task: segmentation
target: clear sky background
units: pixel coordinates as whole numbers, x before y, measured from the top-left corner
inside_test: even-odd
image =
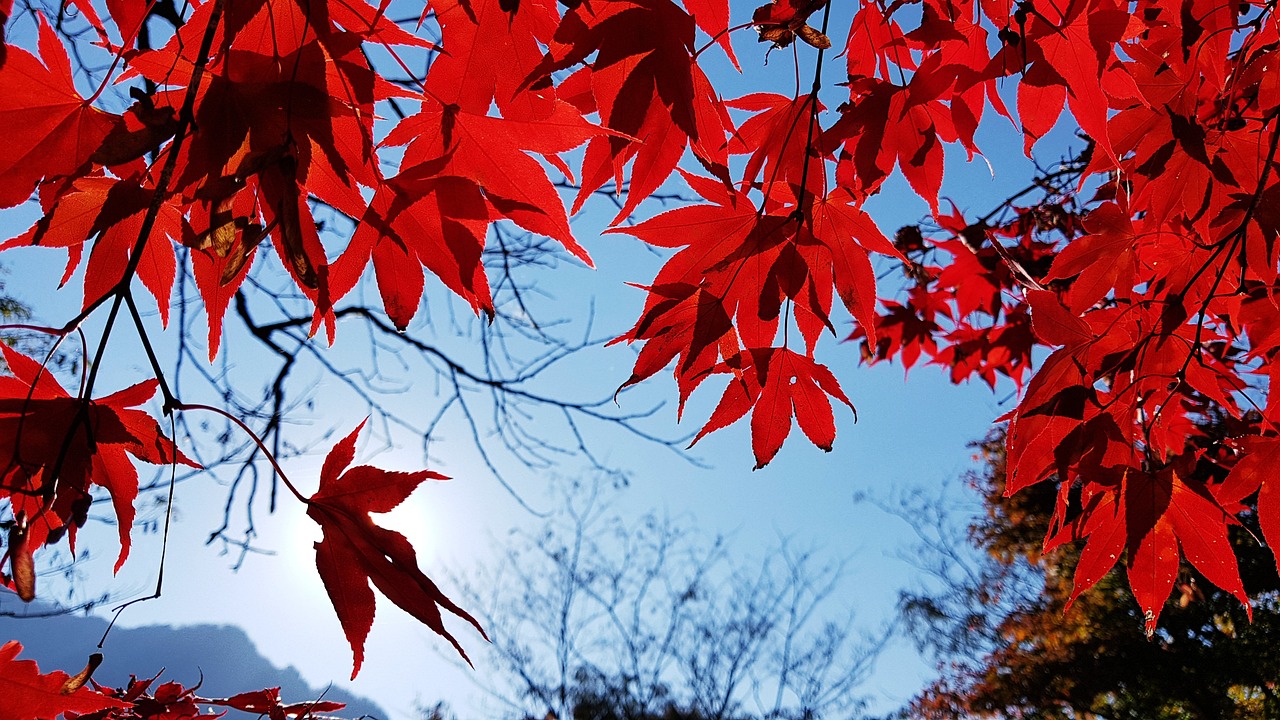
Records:
[[[899,591],[929,581],[910,561],[914,536],[906,523],[854,498],[862,493],[887,501],[911,492],[948,493],[961,514],[977,508],[955,480],[973,466],[969,443],[982,437],[994,418],[1011,408],[1012,384],[992,391],[982,385],[952,386],[939,368],[917,366],[906,380],[900,365],[861,366],[857,345],[825,339],[819,351],[859,410],[857,425],[846,408],[836,407],[838,438],[831,454],[812,447],[796,427],[773,463],[754,473],[747,421],[704,438],[690,454],[703,468],[663,448],[602,428],[587,429],[587,440],[602,460],[627,472],[631,482],[612,499],[617,513],[634,518],[655,510],[692,519],[708,536],[727,535],[732,553],[754,557],[784,539],[849,563],[832,607],[835,613],[856,612],[859,626],[873,633],[892,621]],[[255,501],[259,546],[275,556],[252,555],[234,572],[235,557],[204,541],[222,519],[227,472],[185,481],[179,486],[163,598],[131,608],[121,618],[122,625],[222,623],[241,625],[271,661],[294,666],[314,685],[333,680],[376,700],[398,720],[412,717],[413,703],[445,700],[461,711],[481,707],[469,672],[457,669],[447,644],[381,598],[360,678],[347,684],[352,655],[316,573],[311,545],[319,530],[287,496],[276,515],[267,515],[264,494]],[[475,567],[502,555],[509,529],[539,524],[493,476],[475,452],[461,416],[448,414],[431,449],[431,467],[455,478],[445,483],[428,483],[384,522],[411,537],[428,575],[467,578]],[[598,264],[594,272],[570,261],[527,277],[540,293],[539,313],[568,321],[563,336],[581,335],[593,306],[595,336],[613,336],[628,329],[640,310],[644,294],[623,282],[648,283],[662,260],[626,235],[599,235],[613,208],[602,200],[574,220],[574,232]],[[978,139],[996,169],[995,177],[981,157],[967,164],[962,150],[948,147],[943,193],[965,210],[983,213],[1026,182],[1031,173],[1014,127],[992,113]],[[315,403],[292,411],[289,437],[303,447],[330,433],[316,451],[287,461],[286,471],[305,493],[314,490],[324,451],[365,417],[361,403],[337,380],[311,366],[298,372]],[[6,290],[31,306],[39,323],[59,326],[79,309],[81,274],[55,292],[65,255],[59,250],[19,249],[4,253]],[[92,550],[75,587],[82,594],[109,592],[119,600],[147,594],[155,582],[160,536],[137,527],[132,557],[118,577],[110,577],[114,529],[100,527],[81,543]],[[634,349],[595,346],[554,368],[538,384],[544,392],[575,399],[604,398],[630,374]],[[708,70],[727,97],[763,90],[791,93],[794,83],[790,51],[775,51],[764,67],[764,48],[749,29],[732,36],[745,73],[737,78],[720,58]],[[667,402],[643,427],[659,435],[694,433],[719,398],[718,387],[699,390],[677,426],[674,382],[666,372],[619,399],[625,411]],[[903,639],[887,648],[865,690],[876,711],[892,710],[923,684],[930,668]],[[223,355],[213,371],[231,373],[243,394],[254,395],[271,379],[261,369],[272,361],[229,320]],[[569,457],[550,471],[499,461],[505,477],[527,503],[544,511],[554,503],[556,479],[588,472],[582,458]],[[424,463],[419,442],[403,433],[371,434],[361,445],[358,460],[394,470],[419,469]],[[927,209],[896,176],[867,207],[886,234],[924,217]],[[150,373],[128,326],[114,334],[101,395],[149,377]],[[461,354],[473,353],[480,323],[456,314],[470,337],[456,338],[437,287],[430,329],[421,315],[415,328]],[[440,406],[439,386],[423,381],[389,402],[399,412],[425,419]],[[346,324],[329,354],[336,363],[358,366],[367,334]],[[30,205],[0,217],[0,235],[16,236],[32,219]],[[830,24],[836,48],[843,47],[850,4],[841,3]],[[205,384],[189,382],[186,402],[219,403]],[[1063,133],[1039,146],[1043,156],[1053,160],[1070,136]],[[484,642],[461,623],[451,624],[465,647],[477,648]],[[151,317],[153,333],[172,364],[174,343]],[[841,78],[844,60],[829,52],[824,77]],[[747,21],[755,2],[733,2],[733,22]],[[843,89],[829,87],[823,94],[829,108],[840,104]],[[802,76],[811,76],[813,53],[801,48]],[[891,274],[880,293],[892,297],[899,277]],[[376,290],[367,276],[363,294],[375,303]],[[476,652],[476,676],[485,674],[484,653]],[[638,216],[654,215],[663,207],[650,202]],[[49,592],[67,592],[67,585],[50,579]],[[15,609],[16,599],[4,594],[0,609]],[[257,272],[280,271],[273,258]],[[87,325],[94,340],[100,316]],[[22,45],[29,21],[15,34]]]

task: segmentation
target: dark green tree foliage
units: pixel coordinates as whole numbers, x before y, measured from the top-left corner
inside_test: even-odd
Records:
[[[942,676],[912,701],[902,715],[921,718],[1081,718],[1151,720],[1280,718],[1280,585],[1270,553],[1259,545],[1255,512],[1245,512],[1231,533],[1246,589],[1256,600],[1252,624],[1235,598],[1210,584],[1184,560],[1179,569],[1174,592],[1164,606],[1159,628],[1148,637],[1141,630],[1146,622],[1121,571],[1113,569],[1090,591],[1071,601],[1072,582],[1082,543],[1068,544],[1048,554],[1042,551],[1058,492],[1054,483],[1041,483],[1006,498],[1004,434],[998,430],[976,446],[983,469],[970,475],[969,482],[982,497],[986,512],[968,527],[968,541],[982,553],[978,564],[946,574],[941,591],[904,595],[901,607],[916,640],[937,658]],[[1222,454],[1209,451],[1196,469],[1197,478],[1211,485],[1223,479]],[[937,569],[955,557],[954,548],[945,548],[945,530],[930,542]],[[1214,441],[1232,436],[1234,421],[1217,418],[1204,428]],[[1079,505],[1076,491],[1070,504]]]

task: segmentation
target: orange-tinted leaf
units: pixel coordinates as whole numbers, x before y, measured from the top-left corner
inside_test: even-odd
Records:
[[[824,48],[830,46],[830,41],[823,36],[825,44],[816,43],[810,38],[822,34],[805,24],[810,16],[827,4],[827,0],[773,0],[769,3],[758,7],[754,12],[752,21],[760,35],[760,41],[772,42],[775,48],[784,48],[790,45],[797,36],[816,47]]]

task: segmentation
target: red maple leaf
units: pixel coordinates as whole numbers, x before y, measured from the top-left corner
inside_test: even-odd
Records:
[[[269,236],[285,268],[315,307],[311,333],[324,324],[332,342],[334,331],[333,303],[352,287],[358,272],[335,283],[312,211],[312,197],[352,217],[361,217],[368,205],[361,192],[382,182],[373,140],[374,102],[405,93],[375,74],[363,52],[360,32],[391,42],[410,42],[412,36],[392,30],[369,9],[335,12],[333,18],[356,27],[339,31],[332,25],[324,3],[284,4],[270,12],[250,12],[254,3],[245,3],[228,16],[224,50],[208,63],[206,76],[196,95],[194,125],[218,130],[195,133],[181,149],[175,186],[198,209],[190,214],[197,249],[215,252],[193,260],[193,271],[208,306],[212,350],[216,347],[226,301],[235,291],[260,242]],[[155,106],[175,112],[185,103],[194,75],[193,53],[210,18],[205,3],[164,48],[135,54],[124,77],[135,73],[168,88],[156,93]]]
[[[0,69],[0,120],[6,129],[4,143],[0,145],[0,208],[11,207],[28,199],[41,180],[74,175],[88,168],[90,158],[120,119],[92,106],[75,89],[71,65],[65,49],[55,33],[41,15],[39,23],[39,47],[43,60],[20,48],[9,47],[7,57]]]
[[[9,498],[16,523],[10,539],[19,538],[19,550],[11,546],[8,553],[15,580],[24,579],[19,570],[29,565],[32,551],[68,533],[73,551],[76,531],[86,520],[92,484],[106,489],[111,496],[121,547],[114,569],[119,570],[128,555],[138,487],[138,474],[129,456],[154,464],[181,463],[198,468],[178,450],[149,414],[132,408],[149,400],[157,388],[156,380],[143,382],[103,398],[87,401],[69,395],[39,363],[1,343],[0,350],[13,375],[0,377],[0,453],[0,496]],[[18,586],[17,590],[28,600],[33,588]],[[15,581],[6,579],[6,584],[13,588]]]
[[[1280,461],[1280,437],[1249,437],[1236,441],[1239,448],[1246,453],[1229,474],[1224,482],[1212,488],[1216,500],[1227,508],[1236,507],[1243,500],[1256,492],[1258,521],[1268,546],[1272,549],[1276,564],[1280,568],[1280,517],[1280,481],[1275,480],[1274,471]]]
[[[909,371],[925,352],[932,358],[939,353],[937,338],[943,334],[942,328],[936,321],[937,310],[947,311],[946,305],[941,305],[936,308],[927,302],[932,297],[922,288],[913,288],[910,292],[912,300],[919,299],[927,301],[923,304],[911,301],[905,304],[892,300],[881,301],[885,309],[884,313],[878,316],[875,324],[876,336],[874,340],[867,336],[867,327],[859,324],[847,339],[864,341],[863,360],[871,364],[900,357],[905,371]]]
[[[308,500],[308,515],[322,527],[323,539],[315,544],[318,570],[354,654],[353,678],[358,674],[363,660],[364,643],[374,618],[375,598],[369,582],[379,589],[389,600],[448,640],[465,660],[466,652],[442,624],[441,607],[471,623],[484,636],[484,631],[476,620],[446,597],[419,568],[413,547],[403,535],[376,525],[368,514],[389,512],[406,499],[419,484],[428,479],[443,480],[447,477],[428,470],[409,473],[387,471],[367,466],[351,467],[357,438],[364,425],[363,421],[353,432],[333,447],[322,466],[319,489]]]
[[[1065,14],[1060,15],[1050,5],[1031,14],[1023,42],[1026,46],[1019,49],[1030,64],[1024,84],[1020,86],[1018,110],[1025,126],[1038,128],[1033,135],[1029,133],[1026,150],[1030,151],[1031,144],[1055,123],[1062,109],[1062,99],[1066,100],[1080,126],[1108,157],[1115,158],[1107,130],[1108,101],[1099,78],[1115,52],[1114,48],[1125,32],[1130,13],[1113,2],[1075,2],[1067,4]],[[1037,87],[1053,94],[1057,102],[1047,102],[1043,93],[1023,94],[1022,87]]]
[[[755,391],[750,381],[729,390],[718,413],[698,437],[718,427],[731,414],[735,420],[754,404],[767,377],[768,356],[757,356],[773,343],[784,318],[783,305],[792,309],[810,355],[823,330],[834,331],[830,317],[834,288],[846,306],[872,337],[875,333],[875,280],[869,250],[902,257],[845,190],[825,197],[807,197],[812,222],[801,222],[800,213],[776,214],[757,209],[745,193],[727,193],[708,178],[685,175],[690,184],[714,200],[715,204],[688,205],[656,216],[636,225],[614,228],[607,232],[629,233],[656,247],[681,248],[657,274],[638,323],[615,341],[646,341],[623,388],[646,379],[675,358],[681,408],[694,389],[713,372],[742,373],[749,365],[759,376]],[[823,413],[798,409],[795,414],[815,444],[828,449],[834,436],[817,417]],[[777,450],[786,431],[773,443],[778,427],[768,432],[753,422],[757,461],[763,467]],[[839,398],[833,376],[823,388]]]
[[[529,80],[537,81],[596,56],[585,71],[603,125],[616,132],[616,136],[592,138],[584,157],[582,185],[573,207],[575,212],[590,195],[612,178],[621,191],[625,165],[633,160],[627,198],[614,221],[626,217],[673,172],[686,147],[716,176],[728,183],[725,134],[732,126],[713,88],[694,58],[695,23],[691,16],[669,0],[624,0],[616,2],[585,4],[565,14],[542,62]]]
[[[191,720],[202,717],[202,705],[212,714],[214,707],[229,708],[275,720],[303,720],[330,716],[318,714],[335,712],[344,708],[345,703],[321,700],[287,703],[280,699],[280,688],[276,687],[241,693],[224,698],[206,698],[195,694],[200,686],[188,687],[173,681],[162,683],[152,691],[151,687],[158,678],[159,674],[154,677],[139,679],[134,677],[122,688],[95,687],[103,696],[116,701],[118,705],[102,711],[80,716],[84,720]],[[207,716],[216,718],[224,716],[225,712]],[[0,719],[6,718],[0,708]]]
[[[709,36],[722,49],[736,69],[741,70],[730,41],[730,9],[728,0],[683,0],[683,4],[693,18],[698,27]]]
[[[754,184],[763,169],[764,191],[768,196],[775,182],[800,187],[807,180],[800,175],[808,153],[817,154],[818,148],[804,148],[808,126],[815,111],[808,95],[792,98],[783,95],[768,93],[754,93],[725,103],[728,107],[757,113],[740,124],[729,144],[729,154],[751,154],[742,174],[741,186],[744,192]],[[816,194],[825,181],[820,163],[809,163],[808,189]],[[819,104],[817,111],[823,110]]]
[[[132,675],[124,686],[119,688],[103,687],[94,682],[94,688],[99,692],[122,703],[123,707],[110,709],[85,716],[83,720],[174,720],[200,717],[201,710],[196,703],[195,688],[187,688],[174,681],[162,683],[152,691],[152,686],[159,678],[160,672],[149,678],[138,678]]]
[[[902,261],[907,260],[883,234],[867,213],[855,201],[851,193],[843,189],[835,189],[828,196],[814,199],[812,210],[812,232],[824,251],[822,260],[811,263],[811,267],[830,263],[834,285],[847,310],[852,314],[872,342],[876,339],[875,292],[875,277],[869,253],[874,252],[890,256]]]
[[[719,359],[737,356],[742,343],[752,347],[771,344],[780,322],[779,309],[784,292],[778,282],[768,282],[784,248],[800,225],[790,217],[759,213],[744,193],[727,197],[724,204],[687,205],[658,215],[636,225],[614,228],[607,232],[630,234],[656,247],[682,247],[659,271],[649,291],[644,311],[633,329],[614,341],[648,341],[624,387],[644,380],[679,355],[683,357],[676,370],[682,404]]]
[[[552,101],[544,118],[534,121],[490,117],[427,101],[421,112],[402,121],[383,142],[388,145],[408,144],[400,173],[381,184],[346,252],[333,266],[334,283],[340,294],[353,285],[371,258],[385,309],[396,326],[403,329],[417,312],[424,288],[424,267],[478,311],[492,312],[492,300],[481,257],[489,224],[504,217],[531,231],[554,238],[579,259],[591,266],[590,256],[574,238],[558,193],[531,151],[558,163],[558,155],[605,131],[585,120],[569,103]]]
[[[574,256],[590,266],[590,258],[571,233],[562,200],[541,165],[529,153],[535,153],[563,167],[557,156],[607,131],[585,120],[569,103],[554,102],[545,116],[534,121],[514,120],[472,113],[427,100],[419,113],[400,122],[382,143],[387,146],[408,144],[401,169],[401,194],[414,188],[403,186],[408,182],[448,176],[469,180],[479,188],[496,215],[506,217],[527,230],[556,239]]]
[[[385,311],[397,328],[405,329],[419,309],[425,286],[424,269],[472,306],[473,311],[493,314],[493,305],[488,280],[481,261],[487,230],[492,218],[479,187],[473,182],[456,177],[420,178],[411,170],[387,181],[372,202],[354,236],[347,252],[334,265],[335,274],[341,281],[354,283],[371,259]]]
[[[830,370],[809,357],[784,348],[752,348],[723,363],[716,371],[733,375],[720,401],[708,421],[694,439],[694,444],[705,435],[734,423],[750,410],[753,448],[757,469],[762,468],[774,458],[788,435],[794,418],[810,441],[827,452],[831,452],[836,432],[830,397],[835,398],[853,410],[854,406],[845,395]]]
[[[934,214],[939,215],[938,198],[944,171],[943,142],[957,139],[949,108],[935,98],[912,98],[912,88],[873,78],[850,80],[851,101],[841,107],[842,117],[823,134],[827,148],[845,146],[837,173],[837,183],[864,197],[875,192],[897,165],[916,193],[929,204]]]
[[[1172,591],[1182,556],[1211,582],[1235,596],[1252,615],[1227,532],[1228,515],[1202,484],[1183,479],[1174,468],[1154,474],[1126,470],[1117,489],[1085,498],[1086,510],[1046,544],[1047,550],[1070,538],[1088,537],[1076,569],[1071,601],[1098,582],[1118,561],[1123,551],[1128,548],[1128,578],[1135,597],[1144,611],[1147,631],[1155,629],[1162,607]]]
[[[144,217],[154,192],[144,188],[138,176],[121,179],[96,174],[77,179],[63,187],[43,186],[40,194],[45,213],[27,232],[0,245],[0,249],[24,245],[67,248],[70,257],[64,281],[80,262],[84,244],[94,239],[85,275],[83,305],[87,307],[116,289],[140,234]],[[162,204],[155,226],[143,247],[136,274],[156,300],[163,324],[168,322],[171,292],[176,276],[175,242],[182,242],[189,231],[179,206],[167,202]]]
[[[0,720],[54,720],[64,713],[90,713],[128,707],[127,703],[83,686],[76,686],[65,672],[57,671],[41,674],[35,660],[16,660],[23,647],[16,641],[9,641],[0,648]]]
[[[1075,277],[1067,296],[1069,306],[1075,313],[1082,313],[1115,288],[1130,288],[1134,285],[1135,251],[1140,237],[1147,234],[1137,232],[1129,215],[1118,204],[1107,202],[1093,210],[1084,221],[1085,235],[1075,239],[1062,250],[1054,260],[1046,281]]]
[[[432,64],[425,89],[428,94],[445,105],[456,105],[466,112],[485,115],[494,101],[503,117],[527,121],[543,119],[552,112],[555,95],[548,82],[532,88],[521,86],[542,61],[543,53],[540,44],[548,44],[559,20],[555,0],[521,0],[512,12],[506,12],[502,0],[432,0],[424,6],[423,14],[433,10],[442,30],[444,51]],[[500,62],[487,61],[491,58],[501,58]]]

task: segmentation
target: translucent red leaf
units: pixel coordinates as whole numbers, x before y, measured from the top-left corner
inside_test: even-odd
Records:
[[[65,49],[50,25],[41,17],[39,24],[39,45],[42,59],[20,48],[9,46],[5,63],[0,68],[0,123],[6,128],[5,141],[0,147],[0,207],[11,207],[28,199],[41,180],[73,175],[85,169],[90,159],[119,119],[91,106],[75,89],[70,62]]]
[[[133,250],[138,242],[143,221],[153,194],[140,186],[141,177],[122,179],[93,174],[60,187],[46,186],[40,192],[46,213],[26,232],[4,243],[0,248],[27,245],[76,249],[72,257],[78,262],[80,247],[93,239],[84,279],[84,307],[88,306],[110,293],[119,285]],[[181,242],[186,227],[182,209],[168,202],[162,204],[137,266],[137,276],[156,300],[163,324],[168,324],[171,291],[176,277],[175,242]]]
[[[14,441],[0,444],[0,467],[5,467],[0,484],[0,497],[7,497],[19,527],[26,528],[23,538],[28,554],[66,531],[74,544],[77,528],[84,523],[91,485],[105,488],[112,498],[121,546],[115,565],[117,571],[128,556],[138,487],[138,475],[129,456],[152,463],[182,463],[195,467],[162,432],[154,419],[133,407],[150,399],[158,386],[155,381],[144,382],[99,400],[85,401],[69,396],[39,364],[1,343],[0,349],[14,377],[0,379],[0,433]],[[51,477],[59,478],[55,485],[48,484]]]
[[[481,190],[474,182],[456,177],[419,177],[418,165],[387,181],[374,197],[346,252],[334,263],[334,274],[343,288],[353,285],[371,258],[386,312],[396,326],[404,330],[418,310],[425,286],[424,269],[472,306],[474,311],[491,314],[493,309],[490,289],[481,259],[488,227],[493,218]]]
[[[1094,499],[1086,513],[1074,523],[1077,527],[1083,525],[1080,535],[1088,538],[1073,575],[1073,588],[1067,607],[1082,593],[1093,587],[1114,567],[1123,554],[1127,538],[1124,506],[1116,499],[1123,496],[1118,493],[1096,493]]]
[[[363,423],[333,447],[322,468],[319,489],[308,500],[308,515],[322,527],[323,539],[316,544],[317,568],[354,654],[352,679],[358,674],[363,660],[364,643],[373,621],[376,600],[369,584],[381,591],[388,599],[449,641],[465,660],[466,652],[442,624],[441,607],[468,622],[484,635],[477,621],[446,597],[419,568],[413,548],[403,536],[375,525],[368,514],[390,512],[426,479],[444,480],[444,476],[428,470],[408,473],[386,471],[366,466],[349,467]]]
[[[639,0],[635,2],[584,4],[566,13],[548,48],[547,54],[528,82],[542,81],[553,73],[584,62],[592,55],[590,81],[602,124],[617,135],[591,139],[584,160],[581,188],[574,205],[575,212],[587,197],[612,178],[621,190],[626,164],[632,163],[628,195],[614,222],[629,216],[639,203],[664,183],[688,146],[710,172],[728,183],[725,134],[732,126],[713,89],[691,54],[696,50],[693,17],[669,0]]]
[[[1102,90],[1101,73],[1115,53],[1114,46],[1122,37],[1129,21],[1129,12],[1109,2],[1088,5],[1081,3],[1068,5],[1066,17],[1052,18],[1039,13],[1032,16],[1027,41],[1029,45],[1039,50],[1045,61],[1065,82],[1061,85],[1067,92],[1067,101],[1078,124],[1108,157],[1116,157],[1107,132],[1108,101]],[[1019,107],[1021,113],[1022,103],[1020,96]]]
[[[1051,291],[1043,290],[1028,290],[1027,301],[1031,308],[1033,326],[1039,339],[1049,345],[1063,345],[1074,347],[1092,340],[1094,336],[1088,324],[1068,311]]]
[[[1129,471],[1123,488],[1129,552],[1129,579],[1134,595],[1145,614],[1148,632],[1155,628],[1162,608],[1172,589],[1178,570],[1179,560],[1182,555],[1209,580],[1238,599],[1250,610],[1233,551],[1226,532],[1228,517],[1204,489],[1187,483],[1172,469],[1158,474]]]
[[[505,118],[521,120],[542,120],[552,113],[555,93],[548,85],[523,87],[525,79],[535,72],[543,57],[541,44],[549,42],[559,20],[555,0],[521,0],[509,14],[498,0],[432,0],[429,4],[442,28],[444,51],[432,64],[426,85],[427,92],[443,104],[456,105],[466,112],[485,116],[494,101]]]
[[[83,686],[70,692],[64,692],[69,677],[65,672],[57,671],[41,674],[35,660],[16,660],[23,647],[17,641],[9,641],[0,648],[0,720],[52,720],[66,713],[86,714],[116,708],[127,708],[131,705]]]
[[[863,328],[867,337],[874,341],[876,337],[876,288],[874,271],[870,261],[869,252],[881,253],[905,261],[904,257],[883,234],[873,220],[853,200],[847,190],[835,189],[829,196],[815,200],[812,210],[812,226],[814,235],[830,252],[835,289],[845,306]]]
[[[758,470],[775,458],[789,433],[794,417],[810,441],[829,453],[836,435],[830,398],[834,398],[854,409],[830,370],[808,357],[785,348],[750,348],[718,368],[717,372],[733,372],[733,377],[712,416],[694,439],[695,443],[705,435],[735,422],[751,409],[752,442]]]
[[[1244,455],[1236,464],[1223,482],[1213,488],[1215,499],[1224,506],[1231,507],[1238,504],[1249,496],[1258,493],[1256,504],[1259,524],[1267,544],[1271,549],[1278,568],[1280,567],[1280,514],[1280,483],[1275,479],[1275,469],[1280,466],[1280,437],[1250,437],[1237,441]]]
[[[715,43],[722,49],[733,64],[735,69],[739,68],[738,61],[731,46],[729,28],[730,18],[730,8],[728,0],[683,0],[685,7],[700,29],[712,38]]]
[[[535,121],[494,118],[428,102],[419,113],[400,122],[383,141],[385,145],[408,144],[400,176],[425,181],[441,176],[466,178],[482,189],[487,202],[497,215],[508,218],[525,229],[554,238],[576,257],[591,266],[590,257],[573,236],[561,198],[542,167],[529,153],[551,156],[574,149],[605,130],[587,121],[569,104],[555,101],[547,115]]]

